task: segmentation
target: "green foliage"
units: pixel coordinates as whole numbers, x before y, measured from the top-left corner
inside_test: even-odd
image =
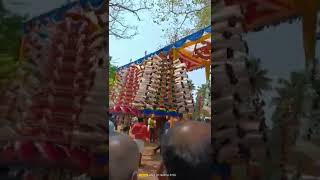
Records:
[[[202,111],[202,107],[204,104],[206,96],[206,92],[208,88],[208,85],[210,84],[203,84],[195,91],[197,91],[196,93],[195,110],[193,114],[193,119],[197,119],[202,115],[204,115],[204,112]],[[201,106],[199,109],[199,105]]]
[[[292,132],[288,123],[293,122],[299,121],[300,127],[297,131],[300,131],[300,137],[304,135],[301,134],[302,128],[302,124],[309,120],[310,116],[309,116],[312,111],[311,105],[312,105],[314,99],[318,99],[319,97],[316,92],[319,91],[311,85],[310,74],[303,71],[304,72],[292,72],[288,80],[284,79],[279,79],[278,81],[279,85],[276,89],[277,96],[273,98],[273,103],[277,106],[272,117],[273,125],[271,136],[271,140],[270,145],[274,162],[286,154],[282,154],[281,146],[283,142],[280,141],[281,133],[283,131],[294,133],[299,133],[297,132]],[[272,169],[279,171],[280,167],[275,167]],[[287,138],[291,135],[289,134],[285,137],[283,138]],[[289,128],[285,130],[281,128]],[[294,139],[295,141],[298,139]]]
[[[7,84],[11,82],[12,78],[14,78],[16,73],[15,73],[19,65],[17,61],[19,59],[19,55],[21,40],[23,35],[22,26],[23,22],[26,18],[11,13],[4,8],[3,1],[0,0],[0,90],[2,91],[6,88]]]
[[[261,60],[256,58],[252,58],[247,61],[247,63],[250,81],[252,85],[252,90],[253,92],[259,94],[257,95],[261,95],[263,90],[269,90],[271,89],[271,85],[272,79],[268,77],[267,76],[268,71],[267,70],[262,68],[261,65]]]
[[[109,86],[109,90],[111,90],[115,83],[115,79],[117,68],[118,67],[114,65],[111,61],[112,61],[112,57],[109,57],[109,75],[108,80]]]
[[[165,32],[165,37],[168,38],[169,44],[191,33],[208,26],[211,22],[211,0],[158,0],[155,7],[154,20],[155,23],[159,24],[165,28],[161,30]]]
[[[284,115],[284,113],[293,113],[295,118],[304,117],[306,114],[307,110],[305,105],[306,105],[306,100],[311,98],[311,99],[315,97],[315,92],[312,88],[308,83],[308,78],[309,76],[304,72],[292,72],[290,76],[289,80],[281,79],[280,78],[278,82],[280,86],[280,87],[276,88],[277,96],[273,98],[273,102],[277,105],[277,108],[279,112],[279,115]],[[308,102],[307,102],[308,105],[310,103]]]
[[[197,3],[202,4],[206,6],[207,7],[202,10],[195,13],[197,14],[195,14],[197,18],[196,19],[196,29],[201,29],[209,25],[210,23],[211,25],[211,10],[210,6],[211,8],[210,2],[212,1],[206,0],[198,0],[195,2],[199,2]]]
[[[5,11],[4,5],[2,1],[3,0],[0,0],[0,14],[4,13]]]
[[[21,41],[23,35],[22,26],[25,19],[25,17],[22,17],[18,15],[13,14],[9,12],[4,9],[2,1],[0,1],[0,54],[5,54],[9,56],[15,58],[13,59],[18,60]]]
[[[189,86],[192,91],[195,90],[195,87],[192,81],[188,79],[187,81]]]
[[[169,42],[173,42],[179,39],[184,36],[210,25],[211,21],[211,0],[154,0],[156,1],[140,0],[135,1],[133,0],[111,0],[109,3],[109,33],[110,35],[120,39],[129,39],[133,37],[138,34],[138,27],[132,22],[127,22],[126,19],[129,15],[130,16],[136,17],[138,23],[141,20],[140,15],[146,10],[150,11],[153,15],[153,21],[158,24],[165,28],[161,29],[165,32],[165,38],[167,38]]]

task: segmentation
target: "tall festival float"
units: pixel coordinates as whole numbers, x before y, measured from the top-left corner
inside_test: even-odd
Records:
[[[266,148],[267,138],[265,121],[263,109],[264,103],[255,93],[250,90],[252,86],[248,72],[247,62],[249,49],[246,42],[243,38],[247,32],[259,31],[266,27],[275,26],[285,21],[291,21],[293,18],[302,17],[302,24],[305,55],[307,64],[314,59],[315,43],[316,15],[317,9],[320,4],[315,1],[265,0],[260,1],[250,0],[215,0],[213,3],[213,14],[212,18],[213,36],[213,60],[212,71],[214,72],[213,81],[213,96],[214,118],[212,122],[212,128],[214,155],[214,159],[215,163],[220,165],[227,164],[230,170],[217,172],[217,176],[237,176],[235,173],[240,171],[245,172],[247,179],[257,177],[261,177],[267,175],[265,166],[262,166],[266,159],[270,159],[270,149]],[[297,130],[295,125],[288,125],[282,128],[282,132],[287,132],[281,137],[282,149],[280,162],[284,178],[289,173],[288,168],[288,153],[293,145],[287,139]]]
[[[147,117],[153,115],[157,117],[175,117],[190,116],[194,111],[194,105],[191,86],[188,77],[187,72],[204,67],[206,67],[207,77],[209,77],[209,70],[211,54],[211,41],[210,37],[211,27],[207,27],[176,42],[133,62],[119,68],[116,75],[116,83],[110,95],[110,111],[119,118],[129,121],[135,116],[142,116]]]
[[[22,41],[20,64],[15,74],[17,78],[7,85],[1,96],[1,111],[2,133],[0,152],[0,165],[12,168],[12,172],[20,168],[23,178],[54,179],[69,179],[74,176],[84,173],[94,176],[107,175],[107,158],[106,101],[106,85],[105,80],[107,76],[106,36],[107,8],[103,0],[83,0],[71,3],[40,16],[32,19],[25,23],[24,28],[25,34]]]

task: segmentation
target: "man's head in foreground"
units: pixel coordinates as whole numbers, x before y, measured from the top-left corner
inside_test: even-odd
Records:
[[[162,142],[162,155],[167,175],[168,174],[172,174],[177,176],[168,177],[168,179],[173,180],[196,180],[194,179],[208,180],[212,179],[212,174],[211,167],[212,169],[211,150],[211,128],[209,124],[195,121],[187,121],[180,124],[169,130],[167,134],[164,138]]]
[[[135,142],[128,136],[124,134],[120,133],[114,133],[113,135],[109,136],[109,167],[110,170],[109,175],[109,179],[112,180],[134,180],[138,177],[135,175],[138,169],[139,165],[139,151],[137,146]]]

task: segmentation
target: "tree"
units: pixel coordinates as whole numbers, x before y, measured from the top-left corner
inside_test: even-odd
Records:
[[[195,87],[193,83],[189,78],[187,81],[189,86],[192,91],[196,90],[195,89]]]
[[[141,15],[139,14],[145,10],[150,10],[153,4],[154,3],[149,3],[152,1],[144,0],[136,0],[138,1],[130,0],[110,0],[109,3],[109,35],[113,36],[119,39],[129,39],[137,35],[137,26],[131,24],[126,21],[127,16],[125,15],[129,15],[133,16],[139,21],[141,20],[140,16]]]
[[[273,101],[276,105],[276,110],[273,116],[274,124],[274,133],[275,135],[273,141],[277,141],[277,139],[280,139],[280,154],[282,162],[282,176],[285,177],[286,175],[286,166],[288,162],[287,157],[288,152],[291,147],[295,144],[298,138],[302,136],[302,132],[301,125],[306,118],[308,118],[308,114],[310,114],[310,110],[309,106],[314,98],[317,96],[314,90],[308,80],[310,76],[304,72],[292,72],[289,79],[290,80],[280,79],[279,82],[280,87],[276,88],[277,97],[273,98]]]
[[[320,125],[320,88],[320,81],[319,79],[315,79],[313,83],[313,87],[317,95],[315,98],[313,98],[312,106],[311,111],[309,118],[310,118],[310,122],[308,131],[306,135],[307,136],[309,140],[313,141],[313,137],[314,133],[316,135],[316,133],[319,129]],[[320,138],[316,136],[316,137],[314,138]]]
[[[19,56],[19,52],[21,43],[22,35],[23,37],[23,32],[22,25],[26,18],[12,13],[5,9],[5,7],[2,1],[0,0],[0,50],[0,54],[4,55],[4,54],[13,58],[18,61]]]
[[[8,83],[12,82],[12,78],[16,77],[16,71],[19,65],[18,58],[19,60],[19,52],[21,43],[22,35],[23,37],[22,25],[25,18],[18,15],[12,13],[5,9],[4,2],[0,0],[0,57],[0,91],[6,90]]]
[[[267,76],[268,71],[267,70],[262,68],[261,65],[261,60],[256,58],[252,58],[247,61],[247,62],[249,77],[251,85],[252,85],[251,88],[254,94],[256,94],[259,96],[261,96],[263,90],[269,90],[271,89],[271,85],[272,79],[268,77]]]
[[[117,65],[116,67],[112,62],[112,57],[109,57],[109,75],[108,79],[109,87],[109,91],[111,91],[113,86],[115,83],[115,78],[117,69]]]
[[[305,100],[308,99],[315,97],[315,93],[311,86],[307,84],[307,80],[308,76],[303,72],[292,72],[289,80],[281,79],[278,80],[280,87],[276,88],[277,96],[273,98],[273,101],[277,106],[280,112],[280,116],[285,114],[289,112],[293,112],[291,114],[294,118],[295,119],[299,119],[302,117],[306,116],[307,110],[305,106],[306,105]]]
[[[195,108],[195,110],[193,114],[193,119],[197,119],[200,118],[201,114],[202,116],[204,112],[202,110],[205,100],[206,96],[206,92],[208,89],[208,84],[203,84],[195,91],[197,91],[195,95],[196,95]]]
[[[129,39],[133,37],[138,34],[137,27],[128,21],[127,20],[128,17],[135,17],[137,21],[141,20],[140,16],[142,12],[150,11],[153,15],[154,22],[165,28],[161,29],[166,32],[165,38],[168,38],[169,44],[195,31],[210,25],[211,21],[211,0],[154,0],[156,1],[140,0],[136,1],[132,0],[111,0],[109,3],[109,33],[110,35],[120,39]]]
[[[166,32],[165,36],[168,37],[169,43],[172,43],[183,37],[203,28],[211,24],[211,0],[158,0],[155,7],[154,22],[164,27],[162,30]]]

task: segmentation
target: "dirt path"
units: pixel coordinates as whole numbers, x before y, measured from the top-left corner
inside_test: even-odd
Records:
[[[158,151],[156,154],[154,154],[153,149],[158,145],[146,143],[145,146],[145,148],[142,159],[142,167],[140,167],[139,172],[141,174],[156,174],[156,172],[159,166],[161,161],[161,157]],[[138,177],[138,180],[158,180],[158,178],[154,177],[140,177],[142,176]]]

